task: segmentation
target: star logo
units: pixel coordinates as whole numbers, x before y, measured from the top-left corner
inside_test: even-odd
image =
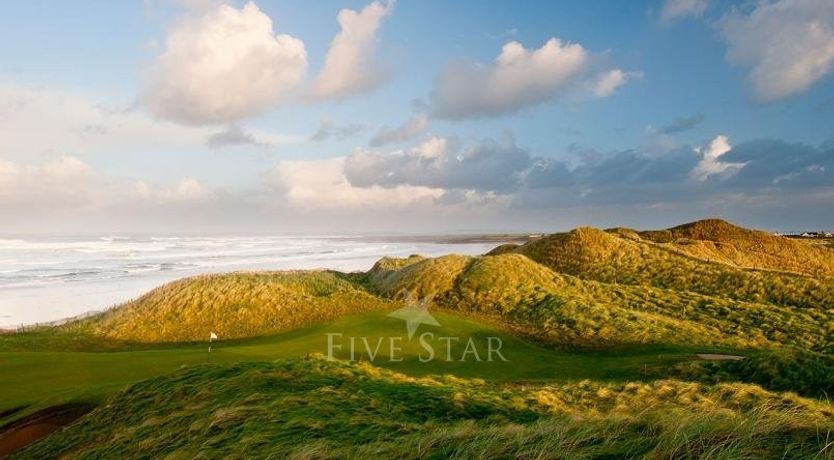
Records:
[[[406,306],[390,313],[386,316],[406,321],[406,326],[409,340],[411,340],[421,324],[436,326],[440,326],[440,324],[429,312],[427,308],[432,298],[428,297],[420,301],[416,301],[411,293],[406,293]]]

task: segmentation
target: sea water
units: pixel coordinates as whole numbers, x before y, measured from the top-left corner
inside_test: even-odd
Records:
[[[449,243],[440,238],[414,238],[322,236],[124,236],[65,237],[0,237],[0,329],[56,321],[108,308],[130,300],[163,283],[187,276],[241,270],[324,269],[346,271],[368,270],[381,256],[407,256],[411,254],[434,256],[451,253],[475,255],[490,251],[497,243],[458,242]]]

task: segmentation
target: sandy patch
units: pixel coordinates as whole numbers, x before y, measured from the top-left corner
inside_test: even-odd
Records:
[[[95,406],[89,404],[74,403],[55,406],[44,409],[10,423],[0,428],[0,459],[4,458],[10,454],[52,433],[62,427],[74,421],[83,415],[91,411]]]
[[[701,359],[705,360],[716,361],[739,361],[744,359],[747,357],[737,355],[715,354],[710,354],[697,354],[696,356]]]

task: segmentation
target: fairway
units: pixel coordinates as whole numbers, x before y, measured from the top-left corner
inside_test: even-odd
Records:
[[[455,376],[507,382],[521,382],[538,380],[573,381],[585,379],[617,381],[662,376],[663,368],[685,359],[694,359],[694,350],[656,346],[642,346],[602,352],[571,352],[547,349],[490,326],[465,318],[444,313],[433,314],[442,326],[421,326],[412,340],[408,340],[404,321],[387,317],[383,311],[345,317],[338,320],[266,337],[215,343],[209,355],[206,343],[172,345],[168,348],[125,351],[57,352],[0,352],[0,388],[4,389],[0,405],[0,410],[23,405],[42,407],[73,401],[98,401],[107,394],[139,380],[171,372],[183,366],[209,362],[220,363],[267,361],[290,357],[302,357],[311,353],[327,354],[327,334],[341,334],[342,350],[334,350],[334,357],[349,359],[349,337],[357,337],[356,360],[369,360],[360,338],[365,337],[376,355],[373,364],[412,375],[450,374]],[[429,344],[436,350],[436,359],[422,363],[419,356],[427,354],[417,338],[424,332],[461,338],[460,342],[452,342],[449,351],[443,341],[430,339]],[[496,359],[488,363],[484,349],[487,337],[498,337],[502,344],[501,352],[507,361]],[[402,361],[390,362],[389,337],[398,337],[399,357]],[[464,361],[460,360],[469,337],[478,348],[480,362],[469,353]]]

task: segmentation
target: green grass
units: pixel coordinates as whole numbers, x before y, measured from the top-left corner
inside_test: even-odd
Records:
[[[428,356],[416,337],[408,342],[403,321],[385,316],[383,311],[345,317],[338,320],[266,337],[217,343],[209,356],[206,343],[157,345],[151,346],[123,345],[125,351],[113,351],[114,344],[93,352],[62,351],[0,352],[0,386],[4,391],[0,404],[0,410],[26,404],[42,407],[70,401],[98,401],[108,393],[142,379],[164,374],[185,366],[210,362],[216,364],[249,361],[265,361],[327,352],[327,333],[343,333],[344,350],[335,353],[336,358],[349,359],[348,336],[368,337],[373,350],[377,337],[402,337],[402,362],[388,362],[388,342],[381,348],[375,364],[412,375],[446,374],[499,381],[574,381],[583,379],[606,380],[627,380],[661,376],[676,364],[691,359],[698,349],[666,346],[632,347],[616,350],[579,352],[543,348],[506,332],[473,320],[440,312],[434,314],[443,327],[421,326],[417,333],[432,332],[438,337],[444,335],[475,339],[480,351],[484,350],[487,336],[501,337],[503,344],[502,352],[509,361],[477,362],[473,360],[445,362],[445,343],[438,340],[430,341],[437,354],[437,360],[421,364],[419,355]],[[452,356],[456,361],[462,355],[464,344],[452,343]],[[366,352],[357,352],[356,359],[368,359]]]
[[[143,381],[117,394],[81,420],[13,456],[17,458],[328,458],[631,458],[828,458],[834,454],[830,443],[834,422],[831,405],[790,395],[770,393],[754,386],[737,384],[709,385],[663,380],[650,383],[611,383],[586,381],[564,384],[513,386],[452,377],[414,378],[365,364],[351,365],[314,358],[306,360],[284,360],[273,363],[195,366],[170,375]]]
[[[735,227],[721,221],[704,221],[659,232],[584,229],[537,239],[520,246],[505,245],[480,258],[463,256],[383,258],[367,273],[347,274],[329,271],[238,273],[194,277],[167,284],[120,308],[57,327],[0,335],[0,415],[0,425],[44,408],[68,402],[94,403],[98,409],[21,453],[20,458],[99,457],[479,458],[485,456],[516,458],[834,458],[834,410],[827,397],[834,391],[834,285],[823,274],[830,259],[828,249],[794,246],[772,236]],[[431,312],[443,326],[421,326],[416,337],[408,340],[404,321],[386,316],[410,297],[431,298]],[[487,358],[490,337],[500,337],[502,359],[476,360],[465,346],[470,337],[481,357]],[[743,361],[704,362],[694,356],[699,352],[742,354]],[[328,333],[341,334],[334,361],[325,360]],[[420,362],[426,351],[417,337],[429,331],[435,360]],[[402,362],[389,359],[390,337],[396,337]],[[208,331],[218,332],[223,340],[206,353]],[[447,352],[442,336],[461,338]],[[362,337],[377,354],[371,366]],[[350,352],[350,337],[357,338],[355,355]],[[805,268],[797,259],[814,258]]]
[[[666,343],[707,346],[718,345],[735,348],[773,348],[787,346],[816,351],[830,351],[834,345],[834,317],[829,310],[800,308],[749,302],[651,286],[614,284],[588,280],[557,272],[520,254],[504,254],[481,257],[448,256],[416,261],[397,268],[373,270],[368,279],[382,295],[401,298],[405,292],[432,297],[435,304],[448,310],[462,312],[504,323],[550,344],[590,348],[605,348],[627,344]]]

